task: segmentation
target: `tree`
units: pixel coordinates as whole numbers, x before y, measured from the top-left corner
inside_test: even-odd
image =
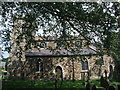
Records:
[[[12,25],[15,20],[17,19],[16,16],[27,16],[23,18],[22,18],[26,23],[22,26],[24,33],[22,33],[19,37],[18,35],[18,39],[22,36],[24,35],[28,40],[26,40],[26,42],[25,49],[29,49],[31,44],[31,43],[35,43],[33,39],[34,37],[34,35],[32,35],[32,32],[36,32],[40,27],[43,31],[43,36],[50,35],[60,39],[64,39],[68,35],[74,34],[74,35],[78,34],[88,40],[90,44],[96,43],[97,45],[97,42],[100,49],[101,47],[100,54],[103,54],[103,47],[107,48],[108,53],[110,51],[115,54],[114,55],[115,57],[118,53],[117,50],[111,49],[112,48],[118,49],[117,48],[113,46],[116,44],[114,40],[111,43],[112,37],[112,33],[114,32],[118,32],[120,28],[119,27],[120,12],[119,11],[120,3],[109,3],[107,2],[99,4],[100,3],[93,2],[87,3],[89,2],[77,2],[79,3],[73,2],[67,3],[63,2],[59,2],[43,3],[38,2],[30,3],[20,2],[10,3],[5,2],[4,4],[3,2],[3,17],[4,21],[8,21],[10,25],[7,24],[6,28],[2,31],[5,35],[5,40],[9,41],[10,40],[9,35],[10,37],[10,32],[12,32],[11,28],[15,27]],[[66,44],[63,46],[70,45],[65,42],[61,42]],[[95,41],[95,37],[99,39]],[[18,41],[18,45],[19,43],[21,41]],[[64,38],[62,37],[59,36],[64,36]]]
[[[112,39],[110,42],[112,43],[110,47],[111,47],[111,51],[110,54],[112,55],[115,60],[114,59],[115,64],[114,73],[114,77],[113,78],[118,81],[119,81],[120,69],[120,55],[119,57],[120,50],[119,52],[120,44],[120,37],[119,39],[120,35],[120,32],[112,32],[112,37],[111,35]]]
[[[50,33],[54,32],[54,34],[59,34],[62,32],[63,32],[62,34],[65,34],[64,31],[68,33],[68,34],[73,32],[75,33],[74,31],[78,31],[76,33],[78,33],[83,36],[87,39],[90,40],[95,38],[92,37],[97,36],[102,40],[104,39],[106,34],[109,35],[111,31],[116,29],[116,24],[115,26],[116,20],[115,16],[111,16],[114,14],[116,14],[117,13],[113,13],[116,8],[113,11],[112,7],[113,9],[116,5],[119,6],[119,2],[118,4],[114,3],[108,3],[99,4],[94,2],[88,3],[84,2],[86,3],[79,2],[81,3],[77,3],[73,2],[75,3],[4,3],[3,6],[4,11],[3,16],[7,15],[8,11],[10,14],[12,18],[13,16],[18,14],[21,15],[25,15],[23,14],[30,16],[28,20],[26,19],[27,22],[34,22],[34,19],[36,23],[37,21],[37,27],[38,25],[42,27],[44,31],[44,34]],[[16,12],[11,11],[13,7]],[[63,29],[66,25],[66,31]],[[113,6],[109,7],[111,5],[109,4],[113,4]],[[58,30],[56,29],[61,28]],[[71,30],[69,29],[74,28]],[[44,27],[48,26],[47,27],[47,28]],[[5,4],[5,8],[4,6]],[[118,12],[118,9],[117,10]],[[14,15],[13,14],[14,12]],[[56,23],[53,23],[54,22]],[[109,36],[108,37],[109,39]]]

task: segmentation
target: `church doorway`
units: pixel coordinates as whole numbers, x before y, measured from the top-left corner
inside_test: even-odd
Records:
[[[58,80],[62,80],[63,79],[63,75],[62,68],[59,66],[58,65],[55,69],[56,75],[56,79]]]

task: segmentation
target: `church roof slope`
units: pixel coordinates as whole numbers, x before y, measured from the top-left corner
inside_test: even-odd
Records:
[[[82,48],[82,49],[74,51],[66,50],[65,49],[59,50],[52,50],[54,51],[43,49],[39,51],[26,52],[26,56],[31,57],[49,57],[62,56],[71,56],[84,55],[96,55],[97,53],[97,52],[89,48]]]

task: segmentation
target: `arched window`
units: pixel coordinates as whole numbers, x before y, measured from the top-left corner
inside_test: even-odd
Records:
[[[85,70],[84,61],[82,61],[82,70]]]
[[[37,62],[37,66],[36,67],[37,71],[41,72],[42,70],[43,72],[43,62],[40,58]]]
[[[85,57],[84,60],[83,59],[81,65],[82,63],[82,70],[88,70],[88,62]]]
[[[85,70],[88,70],[88,61],[86,61],[84,62]]]
[[[58,65],[55,69],[56,75],[56,77],[58,80],[62,80],[63,78],[62,68],[59,66]]]

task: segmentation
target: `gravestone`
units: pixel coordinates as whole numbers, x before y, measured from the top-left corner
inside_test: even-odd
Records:
[[[91,90],[97,90],[96,85],[93,85]]]
[[[117,85],[117,87],[118,89],[116,90],[120,90],[120,85]]]
[[[100,81],[100,86],[104,87],[102,86],[104,86],[104,80],[103,76],[101,76]]]
[[[106,78],[105,80],[103,76],[101,76],[100,82],[100,86],[105,87],[103,88],[108,88],[109,86],[109,84]]]
[[[91,88],[89,81],[86,86],[86,90],[90,90],[90,86]]]
[[[104,83],[104,87],[107,88],[109,87],[109,84],[107,80],[105,78]]]
[[[113,86],[109,86],[108,90],[115,90],[115,87]],[[119,89],[118,88],[118,90],[119,90]]]

